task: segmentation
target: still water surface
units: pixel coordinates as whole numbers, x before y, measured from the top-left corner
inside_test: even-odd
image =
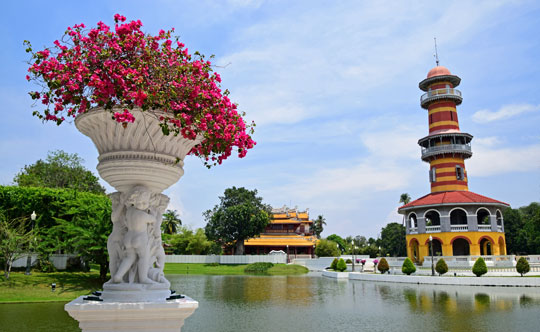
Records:
[[[533,288],[462,287],[407,285],[354,281],[338,281],[314,275],[297,276],[202,276],[168,275],[172,288],[199,301],[199,307],[191,317],[187,319],[181,332],[223,331],[230,332],[259,331],[422,331],[540,331],[540,290]],[[37,331],[79,331],[78,324],[63,311],[63,303],[41,304],[0,304],[0,331],[10,332]]]

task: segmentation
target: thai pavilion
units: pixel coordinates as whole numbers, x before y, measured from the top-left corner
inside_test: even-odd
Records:
[[[245,254],[266,254],[273,250],[286,252],[289,257],[308,256],[313,256],[314,252],[314,247],[317,241],[316,237],[313,233],[313,221],[309,220],[308,210],[299,212],[297,208],[292,209],[285,206],[284,207],[272,209],[272,216],[269,224],[259,237],[249,239],[244,242],[245,250]]]
[[[430,235],[432,239],[434,255],[451,256],[478,255],[506,255],[506,250],[502,210],[510,205],[503,202],[468,191],[468,177],[464,161],[472,156],[471,143],[473,136],[460,131],[456,106],[462,104],[462,96],[460,91],[456,89],[461,80],[458,76],[451,74],[449,70],[437,63],[436,67],[430,70],[426,78],[419,83],[419,88],[425,92],[420,99],[421,107],[428,111],[429,134],[417,142],[421,148],[421,159],[429,164],[429,180],[431,184],[431,193],[400,207],[397,212],[405,216],[406,226],[407,254],[415,262],[423,262],[425,256],[430,256]]]

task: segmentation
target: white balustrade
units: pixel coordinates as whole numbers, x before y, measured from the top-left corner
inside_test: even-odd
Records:
[[[426,226],[426,233],[430,233],[439,232],[441,231],[441,226],[439,225],[435,226]]]
[[[451,231],[454,232],[461,232],[468,231],[468,225],[451,225]]]
[[[478,225],[478,230],[481,231],[491,231],[491,225]]]

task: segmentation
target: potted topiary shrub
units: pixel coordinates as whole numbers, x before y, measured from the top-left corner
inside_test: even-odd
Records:
[[[479,257],[473,266],[472,271],[477,277],[479,277],[483,275],[488,272],[486,264],[483,258],[481,257]]]
[[[335,270],[337,270],[338,258],[335,258],[332,262],[330,266],[330,269]]]
[[[437,262],[435,268],[435,269],[439,275],[440,276],[448,272],[448,267],[446,263],[443,258],[440,258]]]
[[[387,260],[385,258],[381,258],[377,267],[378,270],[383,274],[389,271],[390,268],[389,267]]]
[[[416,272],[416,268],[410,258],[406,258],[403,263],[402,268],[402,272],[405,274],[410,275],[415,272]]]
[[[516,271],[522,275],[520,276],[522,276],[530,271],[530,267],[528,262],[525,257],[520,257],[516,265]]]
[[[347,268],[347,266],[344,260],[341,257],[337,263],[336,270],[340,272],[342,272],[346,270]]]
[[[352,264],[352,260],[351,259],[347,259],[346,262],[346,264]]]

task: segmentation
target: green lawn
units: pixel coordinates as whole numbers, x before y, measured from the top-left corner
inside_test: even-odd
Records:
[[[88,295],[93,291],[102,289],[102,283],[99,279],[99,275],[98,271],[93,269],[91,272],[64,272],[46,273],[34,272],[30,275],[25,275],[24,272],[12,272],[8,281],[6,280],[2,272],[0,276],[0,303],[33,302],[47,302],[56,301],[67,302],[72,300],[81,295]],[[219,265],[215,266],[207,264],[186,264],[168,263],[165,267],[165,274],[186,274],[209,275],[245,275],[244,270],[247,265]],[[305,267],[294,265],[277,264],[268,270],[268,275],[284,275],[303,274],[309,272]],[[56,291],[52,293],[50,284],[56,283]]]
[[[215,275],[243,275],[247,273],[243,272],[247,265],[223,265],[201,264],[171,263],[167,263],[164,270],[165,274],[182,274]],[[271,268],[269,269],[267,274],[274,275],[286,275],[303,274],[308,272],[308,269],[302,266],[296,265],[276,264]]]
[[[101,289],[102,282],[99,279],[99,273],[96,271],[86,273],[80,272],[64,272],[46,273],[34,272],[30,275],[25,275],[24,272],[11,272],[9,280],[6,280],[3,274],[0,277],[0,303],[5,302],[32,302],[69,301],[81,295],[90,294],[92,291]],[[55,292],[51,292],[51,284],[56,282],[56,288]]]

